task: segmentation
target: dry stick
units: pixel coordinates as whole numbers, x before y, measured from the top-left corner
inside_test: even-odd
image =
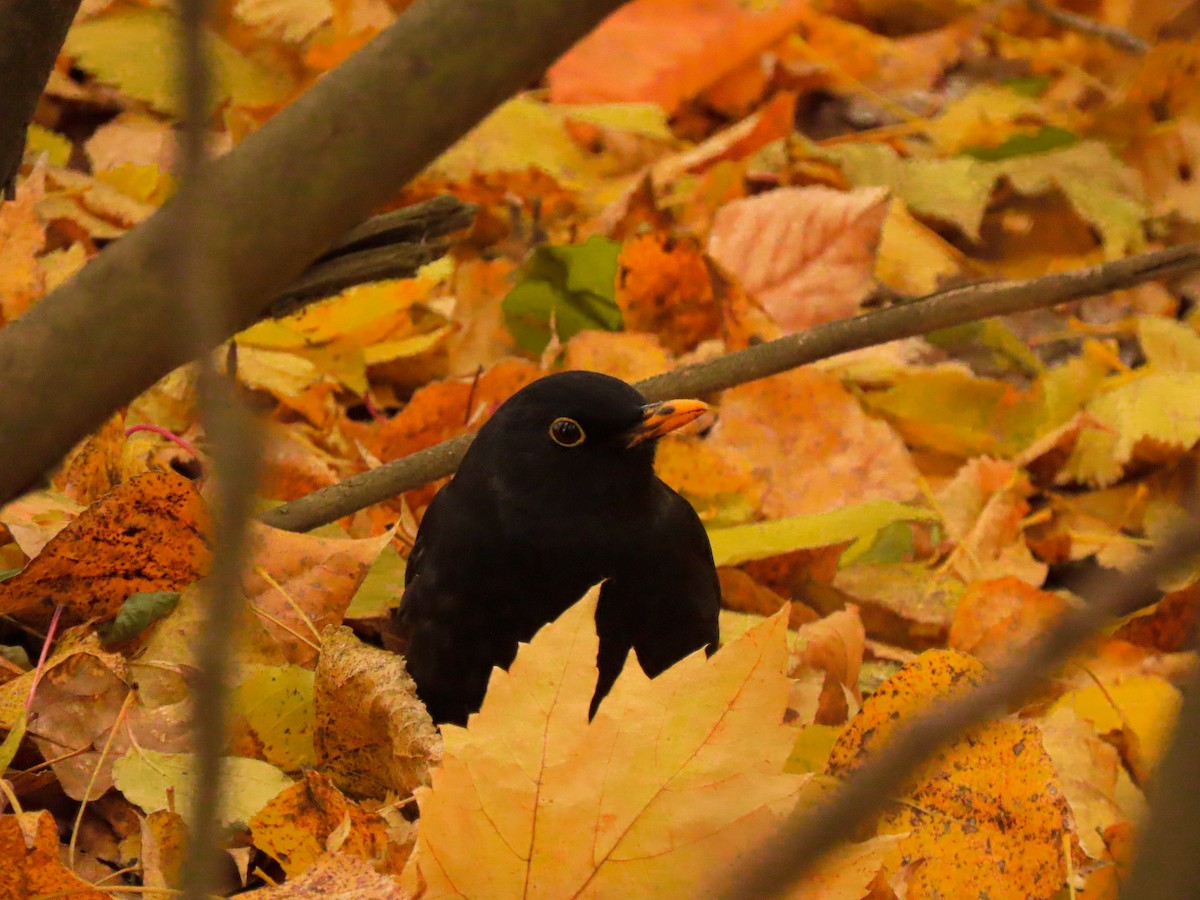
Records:
[[[978,724],[1029,697],[1042,685],[1045,675],[1059,666],[1102,626],[1145,605],[1154,593],[1157,576],[1200,552],[1200,534],[1194,525],[1176,530],[1132,572],[1116,576],[1097,573],[1081,585],[1081,595],[1096,598],[1086,607],[1069,611],[1015,664],[1002,669],[992,680],[962,696],[940,702],[935,710],[920,716],[877,752],[825,803],[794,813],[782,829],[759,849],[745,854],[745,862],[715,895],[730,900],[755,900],[782,895],[832,847],[852,837],[858,828],[886,806],[930,755]]]
[[[1200,878],[1200,814],[1197,809],[1200,798],[1200,756],[1196,753],[1200,742],[1200,669],[1191,678],[1169,751],[1155,773],[1150,793],[1150,820],[1140,838],[1132,878],[1121,891],[1121,900],[1190,900],[1195,897]]]
[[[1030,10],[1047,18],[1065,28],[1082,33],[1102,38],[1118,48],[1136,54],[1145,54],[1150,48],[1150,44],[1128,30],[1104,23],[1090,17],[1057,8],[1039,0],[1027,0],[1027,5]]]
[[[241,599],[240,582],[246,551],[245,535],[255,494],[261,440],[252,417],[238,400],[231,381],[217,373],[208,351],[226,336],[236,320],[229,285],[212,272],[211,261],[223,211],[209,194],[208,174],[205,170],[209,85],[204,26],[209,0],[183,0],[179,3],[181,58],[179,74],[184,105],[179,137],[181,174],[174,240],[170,245],[176,265],[184,326],[177,330],[178,350],[196,355],[202,417],[214,450],[214,494],[215,552],[209,575],[204,584],[206,622],[199,635],[197,653],[198,670],[193,689],[196,786],[188,824],[190,837],[182,871],[183,897],[199,900],[208,896],[216,885],[220,864],[221,763],[226,737],[226,703],[229,651],[235,639]]]
[[[835,355],[984,318],[1040,308],[1141,283],[1148,280],[1200,269],[1200,241],[1069,272],[1023,281],[983,283],[951,290],[898,306],[828,324],[639,382],[637,387],[650,400],[707,395]],[[473,438],[469,433],[384,465],[275,508],[259,517],[266,525],[292,531],[306,531],[436,479],[452,474]]]

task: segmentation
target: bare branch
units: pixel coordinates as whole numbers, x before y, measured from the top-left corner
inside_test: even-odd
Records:
[[[204,25],[209,9],[209,0],[180,0],[180,76],[184,110],[178,134],[181,165],[181,186],[177,201],[176,230],[171,246],[183,316],[180,345],[190,340],[197,362],[202,417],[214,452],[214,496],[215,553],[209,574],[203,583],[206,622],[198,637],[197,658],[198,668],[193,691],[193,746],[197,762],[195,798],[190,811],[188,848],[182,875],[183,896],[189,900],[205,900],[217,886],[221,850],[219,820],[230,656],[240,618],[242,568],[246,558],[245,536],[257,483],[261,438],[252,416],[241,403],[232,380],[218,373],[207,350],[222,340],[235,318],[228,283],[214,276],[211,265],[223,212],[209,192],[205,167],[210,78],[206,59]]]
[[[1145,54],[1150,48],[1151,44],[1129,31],[1097,20],[1087,16],[1054,7],[1042,0],[1027,0],[1027,5],[1030,10],[1044,16],[1064,28],[1081,33],[1101,38],[1118,48],[1134,54]]]
[[[959,288],[901,305],[825,325],[645,380],[636,386],[650,401],[682,396],[703,396],[846,352],[993,316],[1044,307],[1160,278],[1200,269],[1200,243],[1191,243],[1073,271],[1023,281],[983,283]],[[471,442],[471,435],[463,435],[275,508],[260,517],[267,525],[293,531],[305,531],[452,473]]]

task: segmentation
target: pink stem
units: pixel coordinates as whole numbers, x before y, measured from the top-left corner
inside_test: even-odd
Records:
[[[159,435],[175,443],[189,453],[199,461],[203,461],[203,456],[191,443],[165,428],[149,424],[138,424],[128,427],[125,431],[125,436],[128,437],[140,431],[148,431]]]
[[[63,603],[59,603],[54,611],[39,658],[25,706],[27,715],[33,703],[36,690],[44,673],[45,666],[49,653],[49,649],[53,642],[59,621],[64,607]]]

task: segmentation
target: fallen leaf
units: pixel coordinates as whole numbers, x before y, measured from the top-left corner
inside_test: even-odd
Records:
[[[994,898],[1056,898],[1067,875],[1063,844],[1072,839],[1072,824],[1064,793],[1035,726],[1012,718],[985,723],[934,754],[911,780],[898,811],[886,814],[879,827],[880,833],[905,835],[893,849],[889,862],[902,865],[924,858],[910,885],[911,896],[988,896]],[[871,696],[840,736],[830,756],[828,772],[845,776],[857,769],[871,755],[887,751],[887,741],[913,714],[980,682],[984,668],[969,656],[951,651],[929,651],[901,669]]]
[[[303,780],[289,787],[268,802],[249,822],[254,845],[277,861],[290,880],[307,871],[328,852],[350,854],[369,861],[381,855],[387,843],[387,824],[381,816],[368,812],[342,794],[325,775],[313,771],[304,772]],[[336,834],[344,831],[333,847],[327,846]]]
[[[762,11],[750,10],[732,0],[638,0],[622,7],[550,68],[548,75],[551,97],[557,104],[622,101],[650,101],[673,114],[682,103],[785,34],[798,22],[807,6],[797,0],[783,0]]]
[[[46,544],[41,553],[18,575],[0,584],[0,611],[9,614],[21,612],[38,621],[47,621],[56,604],[62,603],[73,620],[115,617],[125,599],[132,593],[182,589],[206,572],[210,555],[207,542],[210,528],[208,511],[193,484],[173,473],[148,473],[123,484],[90,506]]]
[[[972,655],[989,665],[998,667],[1014,661],[1025,653],[1030,643],[1049,629],[1068,607],[1068,603],[1060,596],[1034,587],[1017,577],[1007,576],[999,579],[975,582],[969,585],[959,600],[948,637],[948,646]]]
[[[290,880],[285,884],[261,888],[241,895],[259,900],[314,900],[319,897],[328,900],[413,900],[415,895],[403,889],[389,876],[378,873],[370,862],[349,854],[330,853],[312,866],[298,879]]]
[[[191,753],[162,753],[157,751],[133,749],[117,759],[113,767],[114,784],[128,799],[148,813],[164,810],[177,810],[187,820],[196,794],[197,758]],[[222,825],[229,826],[246,823],[274,797],[292,785],[292,780],[275,767],[259,760],[225,757],[219,818]]]
[[[691,896],[713,881],[777,822],[777,815],[792,804],[804,779],[781,774],[794,735],[781,722],[786,696],[784,622],[778,615],[707,660],[696,653],[650,682],[631,658],[591,724],[586,713],[596,677],[595,589],[522,648],[509,671],[495,670],[482,709],[470,718],[466,729],[445,725],[446,759],[432,774],[431,786],[417,791],[422,820],[417,854],[406,872],[406,884],[422,878],[431,897],[441,893],[570,896],[584,889],[605,895],[652,883],[660,893]],[[465,842],[474,849],[470,858],[453,852]]]
[[[918,473],[904,444],[886,423],[868,417],[854,397],[835,378],[809,367],[736,387],[723,393],[718,422],[708,440],[716,445],[734,449],[762,473],[765,490],[761,513],[768,518],[818,513],[877,499],[905,501],[919,495]]]
[[[876,188],[846,193],[820,187],[786,188],[726,204],[716,213],[707,251],[749,291],[785,332],[794,332],[854,314],[873,286],[874,251],[878,245],[887,211],[888,192]]]
[[[406,795],[429,780],[429,770],[442,758],[442,739],[416,695],[416,689],[399,656],[360,643],[347,628],[327,628],[322,635],[322,651],[316,673],[314,692],[316,715],[314,741],[318,762],[332,776],[338,787],[355,796],[381,796],[388,791]]]
[[[60,860],[60,849],[57,826],[52,815],[47,810],[0,816],[0,854],[7,862],[0,870],[0,897],[12,899],[61,894],[82,900],[105,900],[109,894],[92,886],[69,870]]]

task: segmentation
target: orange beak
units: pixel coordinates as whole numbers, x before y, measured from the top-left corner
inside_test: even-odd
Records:
[[[643,407],[643,420],[627,432],[627,447],[631,448],[646,441],[654,440],[695,420],[709,409],[708,404],[697,400],[670,400],[648,404]]]

